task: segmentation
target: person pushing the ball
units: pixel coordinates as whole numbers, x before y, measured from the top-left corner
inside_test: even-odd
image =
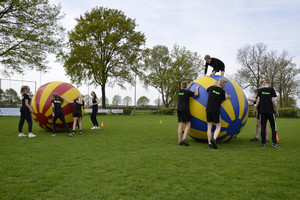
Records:
[[[221,129],[221,117],[220,113],[221,105],[226,99],[230,99],[231,95],[226,95],[224,89],[226,85],[227,81],[226,79],[222,78],[217,82],[216,82],[211,86],[207,88],[207,92],[209,92],[209,95],[207,104],[206,108],[207,124],[207,126],[208,148],[212,148],[216,149],[218,148],[216,142],[216,141]],[[213,138],[212,137],[212,122],[216,123],[216,127]]]
[[[188,86],[186,81],[183,81],[181,84],[181,89],[178,94],[178,106],[177,110],[178,114],[178,124],[179,122],[178,131],[178,144],[181,145],[189,146],[188,141],[187,143],[186,138],[191,126],[191,117],[189,107],[189,98],[194,96],[198,96],[199,92],[198,90],[200,86],[199,84],[198,86],[197,84],[195,93],[189,90],[188,90],[193,83],[192,81]],[[181,139],[182,133],[183,124],[184,122],[186,123],[186,127],[184,131],[183,139]]]

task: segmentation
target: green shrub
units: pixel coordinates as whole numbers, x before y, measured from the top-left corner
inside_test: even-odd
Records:
[[[163,109],[159,109],[158,112],[159,114],[164,115],[174,115],[176,110],[178,109],[174,108],[161,108]]]
[[[278,109],[279,113],[279,117],[289,117],[293,118],[298,117],[300,116],[298,114],[300,110],[297,108],[292,108],[288,107],[290,108],[280,108]]]
[[[124,109],[123,110],[123,114],[126,115],[130,115],[132,113],[132,109],[128,108]]]

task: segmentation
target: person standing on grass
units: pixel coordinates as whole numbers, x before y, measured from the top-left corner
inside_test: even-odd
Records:
[[[186,138],[191,126],[191,117],[189,107],[189,98],[194,96],[198,96],[199,92],[198,90],[200,86],[199,84],[198,86],[197,84],[195,93],[189,90],[188,90],[193,83],[192,81],[188,86],[186,81],[183,81],[181,84],[181,89],[178,94],[178,106],[177,110],[178,116],[178,124],[179,122],[178,131],[178,145],[182,145],[189,146],[188,141],[187,143]],[[186,123],[186,127],[184,131],[183,139],[181,139],[182,133],[183,123]]]
[[[98,99],[96,94],[93,90],[91,93],[92,99],[92,104],[87,107],[91,107],[92,105],[92,112],[91,117],[90,117],[93,124],[93,127],[90,129],[100,129],[97,119],[97,115],[98,109],[99,99]]]
[[[211,86],[206,89],[209,93],[209,94],[208,100],[206,108],[207,124],[207,126],[208,148],[212,148],[216,149],[218,148],[216,142],[216,141],[221,129],[221,117],[220,113],[221,105],[226,99],[230,99],[231,95],[226,95],[224,89],[226,85],[227,81],[226,79],[222,78],[217,82],[216,82]],[[211,133],[212,127],[212,122],[216,123],[216,127],[213,138],[212,137],[212,131]]]
[[[22,85],[20,92],[22,96],[22,105],[20,109],[21,114],[18,127],[19,131],[18,137],[26,137],[27,135],[23,134],[22,131],[25,120],[27,121],[29,134],[28,135],[28,137],[32,138],[37,136],[32,133],[32,120],[31,113],[35,113],[30,105],[30,102],[31,100],[28,94],[30,91],[30,87],[26,85],[24,85],[23,87]]]
[[[62,122],[68,132],[68,133],[71,138],[72,134],[65,120],[64,114],[62,109],[61,104],[63,104],[64,100],[57,94],[53,93],[52,96],[51,104],[52,104],[53,115],[52,124],[53,132],[52,136],[56,136],[56,120],[59,118]]]
[[[257,120],[256,125],[256,136],[254,138],[250,139],[250,141],[257,142],[259,142],[259,136],[261,128],[261,125],[259,111],[259,106],[258,108]],[[251,102],[251,103],[248,104],[251,106],[255,106],[257,101],[257,95],[258,90],[257,88],[254,92],[256,97],[255,99],[252,99],[248,98],[247,100]],[[266,126],[266,142],[269,142],[268,138],[269,134],[269,128],[270,127]]]
[[[264,87],[259,89],[258,92],[258,96],[257,101],[254,112],[254,116],[257,112],[258,108],[260,108],[260,113],[259,113],[261,121],[261,129],[262,147],[266,147],[266,130],[267,120],[269,120],[272,132],[272,143],[271,147],[278,148],[279,146],[277,143],[276,133],[277,131],[277,127],[275,117],[276,116],[274,115],[278,116],[278,109],[275,97],[277,97],[275,90],[271,87],[270,86],[270,79],[265,79],[264,82]],[[275,108],[275,114],[274,113],[274,106]]]
[[[206,75],[208,66],[209,64],[212,68],[213,66],[213,70],[210,75],[211,76],[215,75],[217,71],[218,72],[221,71],[221,76],[225,77],[224,76],[225,71],[225,67],[224,63],[220,60],[216,58],[212,58],[208,55],[207,54],[204,58],[206,62],[205,67],[205,77]]]
[[[83,98],[84,97],[81,93],[79,97],[80,98],[73,100],[75,101],[69,101],[66,97],[62,97],[69,103],[74,103],[73,114],[73,133],[71,134],[75,135],[75,130],[77,123],[78,120],[79,130],[79,134],[82,134],[82,107],[84,107],[84,103]]]

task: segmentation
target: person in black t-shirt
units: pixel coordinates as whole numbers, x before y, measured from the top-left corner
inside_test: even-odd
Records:
[[[78,120],[79,130],[79,134],[82,134],[82,106],[84,109],[84,105],[83,96],[81,93],[77,100],[76,98],[74,101],[69,101],[66,97],[62,97],[69,103],[74,103],[73,114],[73,133],[71,134],[75,135],[75,130]]]
[[[187,143],[186,138],[191,126],[191,119],[189,107],[189,98],[194,96],[198,96],[199,92],[198,90],[200,86],[199,84],[198,86],[197,84],[195,93],[189,90],[188,90],[193,83],[192,81],[188,86],[186,81],[183,81],[181,84],[181,89],[178,93],[178,104],[177,108],[178,120],[179,125],[178,128],[178,144],[181,145],[189,146],[188,141]],[[181,139],[182,133],[183,123],[186,123],[186,127],[184,131],[183,139]]]
[[[22,131],[23,126],[25,121],[26,120],[28,124],[28,130],[29,132],[28,137],[35,137],[37,136],[32,133],[32,122],[31,113],[35,113],[30,105],[30,102],[31,100],[28,94],[30,91],[30,90],[29,86],[25,85],[21,87],[21,91],[20,92],[22,96],[22,105],[20,109],[21,114],[19,122],[19,132],[18,137],[25,137],[28,135],[23,134]]]
[[[225,71],[225,67],[224,63],[220,60],[216,58],[212,58],[208,55],[207,54],[204,58],[206,62],[205,67],[205,74],[206,76],[208,65],[209,65],[213,67],[213,70],[210,75],[211,76],[215,75],[217,71],[218,72],[221,71],[221,76],[224,76]]]
[[[93,90],[91,93],[92,98],[93,96],[92,100],[92,104],[87,107],[92,107],[92,112],[91,117],[90,117],[93,124],[93,127],[90,129],[100,129],[97,119],[98,108],[99,100],[97,97],[96,93]]]
[[[71,133],[69,128],[65,120],[64,114],[61,105],[64,101],[58,94],[53,93],[52,96],[51,104],[52,104],[53,115],[52,124],[53,132],[52,136],[56,136],[56,120],[59,118],[62,122],[66,129],[67,129],[69,136],[72,136],[72,133]]]
[[[271,146],[275,148],[279,147],[276,136],[277,128],[275,117],[276,114],[277,117],[278,115],[278,109],[275,97],[277,97],[276,93],[274,89],[270,87],[270,81],[269,79],[265,79],[264,83],[264,87],[259,89],[258,92],[258,97],[255,109],[254,112],[255,115],[259,106],[260,110],[260,113],[259,113],[261,121],[261,130],[262,146],[265,147],[266,145],[266,133],[265,131],[267,123],[267,120],[269,120],[272,131],[272,144]],[[275,106],[275,114],[274,116],[274,108]]]
[[[207,126],[208,147],[208,148],[212,148],[217,149],[216,141],[221,129],[221,117],[220,113],[221,103],[226,100],[230,98],[230,95],[226,95],[224,89],[226,85],[227,81],[226,79],[222,78],[217,82],[216,82],[211,86],[206,89],[209,93],[208,101],[206,106]],[[212,122],[216,123],[216,127],[213,139],[212,137],[211,128],[212,130]]]
[[[254,138],[250,139],[250,141],[257,142],[259,142],[259,138],[261,127],[260,117],[259,112],[259,106],[258,108],[257,120],[256,125],[256,136]],[[257,101],[257,97],[258,89],[254,89],[256,90],[254,91],[256,98],[254,99],[247,98],[249,99],[246,99],[252,103],[249,103],[249,106],[255,106]],[[270,127],[266,126],[266,142],[269,142],[268,138],[269,134],[269,128]]]

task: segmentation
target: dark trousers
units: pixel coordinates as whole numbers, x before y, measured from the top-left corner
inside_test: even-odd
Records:
[[[278,144],[277,143],[277,137],[276,139],[277,127],[275,117],[275,115],[273,114],[260,114],[261,124],[261,132],[262,144],[265,144],[266,142],[266,130],[267,120],[269,120],[272,132],[272,143]]]
[[[70,130],[65,120],[64,114],[62,113],[55,113],[54,118],[53,116],[52,123],[53,133],[56,133],[56,120],[59,118],[62,122],[66,129],[67,129],[68,133],[70,133]]]
[[[93,124],[93,126],[98,126],[96,127],[100,126],[98,124],[97,118],[97,114],[98,110],[94,110],[93,108],[92,112],[91,117],[90,117]]]
[[[22,130],[25,120],[27,121],[28,125],[28,131],[31,132],[32,132],[32,123],[33,125],[31,115],[29,111],[22,111],[21,109],[21,114],[19,122],[19,132],[22,132]]]

